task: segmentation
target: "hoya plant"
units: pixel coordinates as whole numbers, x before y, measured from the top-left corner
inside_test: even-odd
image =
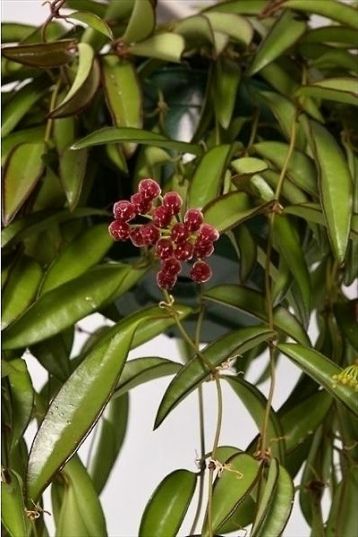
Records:
[[[45,510],[50,510],[58,537],[101,537],[108,534],[100,496],[120,455],[128,420],[128,397],[133,388],[161,377],[170,376],[152,425],[156,430],[193,390],[198,392],[193,413],[200,412],[200,437],[197,468],[192,461],[159,479],[136,527],[139,537],[239,535],[240,530],[253,537],[277,537],[283,534],[294,502],[298,503],[313,537],[356,537],[357,531],[358,477],[358,351],[357,308],[353,285],[358,275],[358,196],[357,73],[358,13],[355,5],[334,0],[236,0],[217,2],[187,18],[156,23],[156,0],[51,0],[43,4],[43,24],[38,27],[13,22],[2,24],[3,121],[2,125],[3,201],[2,521],[4,537],[47,537]],[[223,385],[228,385],[258,426],[250,444],[222,445]],[[127,360],[129,351],[161,334],[169,334],[180,343],[181,361],[164,354]],[[282,407],[273,407],[279,361],[292,361],[302,373]],[[78,322],[96,311],[104,325],[90,335],[78,353],[72,350]],[[47,382],[41,391],[36,390],[24,359],[30,354],[47,370]],[[86,466],[79,456],[78,448],[94,427],[99,438]],[[217,416],[209,415],[203,400],[203,383],[212,383],[217,393]],[[216,420],[216,432],[209,441],[204,431],[208,420]],[[31,446],[23,437],[30,423],[37,429]],[[254,363],[257,383],[250,382],[247,372]],[[52,506],[44,504],[43,493],[50,487]],[[317,337],[307,330],[312,322],[317,324]],[[120,519],[114,535],[123,536]],[[268,393],[261,385],[268,380]]]

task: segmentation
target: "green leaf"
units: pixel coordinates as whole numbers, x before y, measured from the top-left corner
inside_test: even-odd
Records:
[[[206,347],[202,352],[205,359],[205,363],[196,355],[186,364],[181,368],[169,385],[162,399],[157,414],[154,428],[157,428],[171,411],[188,395],[201,383],[209,376],[211,371],[208,366],[207,362],[211,364],[213,368],[217,367],[234,354],[242,353],[269,339],[274,333],[268,329],[262,326],[254,326],[256,327],[243,328],[232,332],[215,341]]]
[[[264,8],[267,4],[267,0],[231,0],[224,2],[220,2],[219,4],[215,4],[211,7],[207,8],[207,12],[213,11],[231,13],[235,13],[249,15],[256,15],[262,12]]]
[[[232,152],[232,145],[219,145],[209,150],[204,154],[197,167],[190,183],[189,192],[189,200],[188,202],[190,207],[201,208],[214,199],[219,193],[230,156]]]
[[[170,139],[160,134],[145,130],[127,127],[120,128],[108,127],[96,131],[76,142],[72,145],[72,149],[77,150],[97,145],[101,145],[109,143],[117,143],[130,142],[161,147],[166,149],[173,150],[180,152],[189,153],[196,155],[200,155],[202,151],[201,147],[198,145],[185,142],[181,142]]]
[[[358,339],[357,310],[358,300],[351,300],[346,302],[341,302],[334,304],[333,308],[336,319],[339,326],[343,333],[346,337],[355,350],[358,351]]]
[[[275,488],[275,493],[266,517],[261,527],[256,534],[259,537],[268,537],[282,535],[284,529],[288,521],[292,509],[294,497],[294,487],[290,476],[283,466],[280,465],[276,489]]]
[[[237,63],[227,58],[220,56],[216,61],[213,68],[212,88],[211,88],[215,114],[218,122],[225,130],[229,127],[234,111],[239,86],[241,77],[241,69]]]
[[[185,48],[185,41],[183,37],[179,35],[167,32],[161,32],[141,42],[129,47],[129,52],[135,55],[158,59],[171,62],[180,62],[182,54]]]
[[[59,67],[68,64],[72,59],[74,55],[76,45],[76,41],[72,39],[65,39],[49,43],[23,44],[15,46],[11,46],[2,48],[1,52],[4,57],[12,61],[25,65],[33,67],[46,69],[50,68]]]
[[[80,43],[76,46],[78,47],[79,62],[75,78],[72,85],[63,101],[49,114],[49,117],[54,118],[69,116],[78,113],[86,107],[95,95],[100,81],[100,72],[98,62],[95,58],[94,51],[91,46],[85,43]]]
[[[180,527],[186,513],[195,490],[196,482],[196,475],[188,470],[179,469],[166,476],[162,482],[158,485],[145,508],[141,521],[139,532],[139,537],[170,537],[175,537]]]
[[[107,37],[112,40],[113,38],[113,34],[111,29],[106,22],[97,15],[93,13],[84,11],[79,11],[71,13],[68,17],[69,19],[73,19],[77,21],[82,22],[99,32]]]
[[[1,480],[1,502],[2,522],[10,537],[27,537],[29,533],[30,525],[25,513],[25,508],[22,490],[22,482],[20,476],[11,469],[8,473],[8,481]]]
[[[338,485],[335,492],[329,517],[327,522],[326,531],[327,537],[334,537],[340,535],[347,537],[355,537],[357,528],[357,510],[358,486],[358,473],[357,468],[352,464],[344,475],[342,480]]]
[[[62,473],[65,479],[67,491],[65,491],[56,535],[62,536],[85,537],[95,536],[102,537],[107,537],[106,525],[103,511],[98,496],[91,479],[86,469],[76,454],[63,468]]]
[[[287,169],[287,175],[297,186],[310,194],[317,195],[317,173],[313,161],[304,153],[298,150],[294,150],[289,161]],[[253,148],[257,154],[273,163],[279,171],[281,171],[285,162],[289,148],[288,144],[274,141],[265,141],[254,144]]]
[[[55,259],[47,271],[41,286],[41,295],[79,276],[85,272],[91,267],[102,260],[105,254],[113,243],[108,233],[107,224],[100,224],[87,229],[66,246]]]
[[[296,92],[297,95],[313,97],[348,104],[355,106],[358,106],[358,93],[357,80],[352,78],[330,78],[321,80],[310,85],[301,86]]]
[[[4,222],[6,226],[11,221],[27,199],[35,187],[44,169],[44,164],[42,158],[45,148],[43,141],[38,143],[26,143],[19,146],[14,149],[7,162],[4,173]]]
[[[45,129],[42,125],[41,127],[35,127],[16,131],[5,137],[2,141],[2,150],[1,161],[2,165],[4,165],[9,155],[15,148],[15,147],[25,143],[35,143],[42,142],[44,139]]]
[[[2,118],[1,137],[9,135],[16,126],[35,104],[44,94],[46,90],[42,82],[30,82],[14,93],[10,101],[3,108]]]
[[[219,197],[204,207],[203,212],[204,212],[205,222],[209,223],[217,228],[221,232],[228,230],[264,211],[266,204],[258,206],[259,207],[250,208],[250,201],[248,195],[243,192],[232,192]]]
[[[11,442],[11,449],[16,446],[21,438],[31,418],[34,398],[32,383],[25,360],[20,359],[16,359],[9,362],[3,361],[2,372],[7,374],[11,391],[12,419]]]
[[[71,327],[50,338],[31,346],[30,351],[47,371],[62,383],[66,381],[72,371],[70,357],[73,344],[74,331],[74,327]]]
[[[126,29],[121,39],[127,43],[142,41],[148,37],[153,31],[155,27],[155,13],[154,8],[150,0],[135,0],[134,3],[132,12]]]
[[[286,52],[304,33],[306,29],[306,22],[297,20],[295,14],[289,11],[284,11],[279,19],[277,20],[261,43],[257,50],[252,63],[248,70],[248,75],[252,75],[259,71],[267,65]]]
[[[21,256],[15,263],[11,270],[3,292],[2,301],[2,327],[4,328],[16,319],[32,302],[36,294],[42,275],[41,267],[33,260],[25,256]]]
[[[1,27],[1,35],[2,43],[8,43],[8,42],[12,43],[22,41],[36,29],[36,27],[32,25],[25,24],[19,23],[6,22],[2,22]]]
[[[304,317],[308,323],[311,309],[311,287],[309,274],[303,251],[301,247],[300,240],[297,230],[289,219],[284,215],[276,215],[273,227],[274,239],[275,247],[284,259],[295,279],[299,287],[304,307]]]
[[[164,358],[156,357],[144,357],[128,361],[127,361],[125,365],[118,384],[113,395],[115,398],[123,395],[134,388],[147,382],[152,380],[177,373],[181,369],[182,365]]]
[[[325,42],[327,43],[334,44],[347,45],[347,48],[350,48],[350,45],[355,45],[358,40],[358,31],[348,28],[345,26],[337,26],[330,25],[311,29],[306,33],[301,42],[308,43],[318,43],[320,44]]]
[[[213,30],[208,18],[202,15],[197,15],[185,18],[175,22],[174,27],[174,32],[184,36],[188,48],[196,48],[200,44],[215,44],[215,40]]]
[[[311,121],[311,127],[314,144],[314,150],[319,171],[319,178],[321,194],[321,201],[323,210],[334,255],[339,262],[343,262],[347,247],[350,228],[352,205],[352,182],[348,166],[341,149],[332,135],[324,127],[317,123]]]
[[[233,285],[227,284],[216,286],[207,291],[203,295],[206,299],[225,304],[231,307],[237,308],[246,312],[261,320],[267,321],[266,307],[264,297],[256,291],[239,285]],[[295,317],[287,310],[278,305],[274,310],[274,324],[276,328],[282,331],[291,337],[304,345],[310,346],[310,342],[306,332]]]
[[[284,4],[285,8],[308,12],[309,13],[314,13],[326,17],[353,28],[358,29],[358,25],[357,12],[355,8],[351,6],[343,4],[341,2],[334,0],[326,0],[323,2],[320,0],[286,0]]]
[[[332,377],[342,372],[342,369],[325,356],[318,352],[298,344],[287,344],[278,344],[278,349],[295,362],[299,367],[319,384],[323,386],[333,397],[341,401],[358,416],[358,398],[353,389],[335,382]]]
[[[232,161],[231,165],[234,169],[239,175],[254,174],[266,170],[268,166],[263,160],[251,157],[243,157]]]
[[[251,42],[253,37],[253,28],[248,20],[236,14],[232,14],[222,13],[218,11],[207,11],[202,14],[209,20],[214,32],[219,32],[229,36],[233,40],[248,46]]]
[[[60,332],[87,315],[94,312],[99,308],[125,292],[143,275],[144,270],[136,269],[130,266],[113,264],[99,266],[43,295],[16,321],[3,332],[3,344],[5,349],[24,347],[43,340]]]
[[[308,197],[303,191],[287,178],[283,183],[281,192],[282,196],[285,200],[290,203],[297,204],[304,203],[308,201]],[[280,174],[270,169],[260,172],[262,176],[267,183],[271,186],[275,192],[280,182]]]
[[[245,498],[255,485],[259,476],[260,466],[259,462],[249,455],[245,453],[239,453],[229,458],[226,463],[226,467],[221,476],[217,477],[214,484],[212,500],[212,530],[216,533],[229,517],[230,515]],[[206,537],[209,535],[208,523],[206,514],[202,535]]]
[[[224,378],[229,384],[241,400],[248,411],[254,420],[260,432],[262,428],[267,402],[265,397],[254,385],[239,377],[224,376]],[[283,434],[282,429],[275,411],[271,407],[268,428],[268,441],[273,455],[278,457],[282,463],[284,462],[285,448],[283,441],[282,443]]]
[[[267,476],[263,486],[262,493],[258,500],[258,507],[253,526],[251,532],[252,537],[255,537],[259,533],[263,523],[267,517],[272,505],[275,496],[278,483],[279,472],[280,470],[278,461],[275,458],[270,460]]]
[[[35,437],[29,457],[27,480],[27,489],[29,498],[36,501],[41,491],[45,488],[52,476],[60,467],[78,448],[80,444],[97,421],[114,389],[124,365],[135,331],[140,321],[133,323],[114,336],[105,348],[96,345],[86,358],[76,369],[62,387],[53,400],[45,417]]]
[[[88,466],[88,471],[93,483],[95,489],[98,495],[101,493],[112,471],[121,449],[125,438],[128,423],[129,411],[129,398],[127,393],[124,396],[117,399],[111,399],[106,408],[97,426],[95,433],[96,442],[92,452]]]

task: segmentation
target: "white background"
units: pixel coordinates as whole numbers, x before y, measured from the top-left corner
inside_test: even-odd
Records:
[[[157,409],[170,378],[168,377],[137,388],[131,392],[130,413],[130,421],[125,444],[108,483],[101,497],[110,537],[136,537],[142,512],[153,490],[168,473],[178,468],[186,468],[196,472],[195,461],[199,447],[197,393],[192,394],[179,405],[156,431],[152,430]],[[244,449],[257,432],[256,426],[239,400],[223,382],[224,394],[224,415],[220,444],[237,446]],[[41,6],[41,0],[2,0],[2,20],[29,23],[41,23],[48,15],[48,6]],[[274,398],[274,408],[278,408],[282,404],[296,382],[299,371],[284,356],[278,364],[277,386]],[[130,358],[142,356],[160,356],[180,361],[175,341],[161,336],[131,353]],[[216,416],[216,398],[212,383],[204,385],[207,450],[212,445]],[[167,17],[184,16],[196,6],[202,6],[205,1],[161,0],[162,14]],[[299,510],[296,497],[292,516],[284,533],[285,537],[304,537],[309,535],[309,530]],[[40,389],[46,380],[46,372],[30,355],[27,359],[36,389]],[[87,330],[92,331],[104,320],[96,314],[82,321],[80,325]],[[264,366],[263,359],[255,362],[255,370],[250,370],[248,379],[254,381]],[[193,514],[192,507],[180,533],[181,537],[188,534]],[[91,436],[80,449],[81,458],[86,462]],[[84,334],[78,334],[76,341],[77,350],[83,341]],[[27,437],[30,442],[36,428],[30,427]],[[51,517],[47,516],[48,527],[53,530]],[[267,394],[267,383],[260,388]],[[44,507],[51,511],[51,506],[48,504]],[[46,494],[47,503],[50,495]]]

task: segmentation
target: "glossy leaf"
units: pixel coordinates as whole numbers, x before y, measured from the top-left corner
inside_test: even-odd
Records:
[[[214,287],[204,293],[206,299],[225,304],[228,306],[240,309],[250,314],[259,319],[266,321],[266,309],[264,297],[256,291],[242,286],[225,284]],[[298,321],[289,311],[279,306],[274,309],[274,324],[277,329],[281,330],[292,338],[305,345],[310,345],[308,337],[306,333]]]
[[[183,366],[171,382],[166,391],[160,404],[157,414],[154,427],[157,428],[169,413],[173,409],[202,382],[207,378],[210,372],[207,362],[211,364],[213,368],[217,367],[234,354],[242,353],[269,339],[274,334],[270,330],[262,326],[255,327],[243,328],[232,332],[215,341],[206,347],[202,352],[205,359],[205,364],[198,356],[194,356],[188,363]]]
[[[314,13],[326,17],[353,28],[358,29],[358,23],[356,10],[351,6],[347,5],[343,5],[339,2],[335,0],[325,0],[325,2],[321,2],[320,0],[286,0],[285,4],[285,8],[308,12],[309,13]]]
[[[80,22],[84,23],[107,37],[110,39],[113,39],[113,34],[111,29],[106,22],[94,13],[83,11],[78,11],[76,12],[72,12],[68,17],[69,19],[73,19]]]
[[[38,83],[29,83],[24,86],[14,94],[8,104],[4,105],[2,116],[1,136],[4,137],[10,134],[16,126],[42,96],[45,92],[44,84],[40,82]]]
[[[62,155],[60,161],[60,177],[66,196],[70,210],[73,210],[78,204],[82,190],[84,178],[85,179],[88,154],[87,150],[85,149],[75,152],[70,149],[66,149]]]
[[[175,32],[183,36],[186,42],[187,48],[194,47],[196,48],[199,44],[215,44],[215,39],[213,29],[208,18],[200,14],[191,17],[187,17],[176,22],[174,28]]]
[[[72,145],[72,149],[77,150],[97,145],[101,145],[109,143],[117,143],[130,142],[156,146],[171,150],[198,155],[203,151],[198,145],[189,143],[172,140],[160,134],[145,130],[127,127],[119,128],[111,127],[107,127],[94,132],[76,142]]]
[[[267,517],[276,493],[276,489],[278,484],[278,480],[280,468],[277,459],[274,458],[270,460],[266,479],[263,486],[262,490],[262,494],[258,501],[258,507],[253,526],[251,532],[252,537],[255,537],[259,533],[263,523],[265,522],[265,518]]]
[[[325,356],[318,352],[298,344],[287,344],[278,344],[278,349],[295,362],[299,367],[319,384],[320,384],[335,398],[341,401],[358,416],[358,399],[354,389],[335,382],[332,376],[340,373],[342,369]]]
[[[146,507],[142,517],[139,532],[139,537],[151,537],[154,535],[157,537],[175,537],[183,520],[195,490],[196,482],[196,475],[188,470],[180,469],[168,474],[155,490]]]
[[[5,164],[7,158],[15,148],[15,147],[25,143],[35,143],[42,142],[44,138],[45,130],[43,126],[37,127],[20,130],[17,130],[4,138],[2,141],[2,152],[1,159],[2,165]]]
[[[161,32],[147,39],[129,47],[130,53],[135,55],[158,59],[171,62],[179,62],[182,54],[185,48],[185,41],[183,37],[179,35],[167,32]]]
[[[285,215],[276,215],[273,226],[273,231],[275,235],[275,243],[276,247],[285,261],[293,275],[299,287],[304,307],[305,318],[308,322],[311,308],[311,287],[308,269],[300,243],[300,239],[296,229],[291,221]]]
[[[201,208],[214,199],[219,193],[232,149],[231,145],[221,145],[210,149],[201,159],[196,169],[189,188],[189,207]]]
[[[253,37],[253,28],[248,20],[236,14],[228,14],[215,11],[208,11],[204,13],[204,17],[208,18],[212,27],[215,32],[219,32],[228,35],[233,40],[248,46],[251,42]]]
[[[357,513],[356,505],[358,496],[358,474],[357,469],[353,464],[345,474],[342,480],[337,487],[333,499],[330,515],[327,522],[326,531],[327,537],[335,537],[341,535],[347,537],[355,537],[357,527],[356,523]]]
[[[288,177],[299,187],[311,194],[316,195],[318,190],[317,183],[317,175],[313,161],[304,153],[298,150],[294,150],[288,163],[287,172]],[[272,162],[280,172],[282,170],[287,154],[289,147],[288,145],[281,142],[271,141],[264,141],[258,143],[253,146],[254,150],[262,157]]]
[[[122,447],[125,438],[129,414],[129,398],[127,393],[124,396],[117,399],[111,399],[106,408],[97,426],[95,433],[95,446],[92,452],[88,466],[88,471],[97,494],[101,493],[110,475]]]
[[[240,377],[236,377],[226,376],[225,379],[230,385],[234,391],[239,397],[254,420],[259,430],[261,430],[266,409],[267,401],[263,394],[252,384]],[[283,435],[281,426],[274,410],[271,407],[268,429],[268,440],[272,453],[276,456],[283,462],[285,453],[285,447],[282,441]]]
[[[329,78],[317,82],[311,85],[302,86],[296,93],[299,95],[308,96],[348,104],[355,106],[358,106],[358,91],[356,79],[350,78]]]
[[[94,51],[91,46],[85,43],[78,43],[79,62],[75,78],[71,87],[63,101],[48,115],[52,118],[56,118],[68,116],[78,113],[87,106],[92,99],[96,92],[100,81],[100,75],[98,63],[94,56]]]
[[[38,263],[27,257],[24,256],[16,262],[11,271],[2,296],[2,327],[4,328],[16,319],[32,302],[35,296],[42,277],[42,270]]]
[[[281,535],[288,521],[292,509],[294,496],[294,490],[293,483],[290,476],[283,466],[280,465],[277,483],[273,500],[262,525],[256,535],[259,537],[268,537],[274,535]]]
[[[230,0],[225,2],[221,2],[218,4],[213,4],[215,5],[206,9],[209,11],[214,11],[230,13],[236,13],[248,15],[256,15],[262,12],[267,3],[266,0]]]
[[[51,265],[47,271],[41,286],[41,295],[81,275],[92,266],[101,261],[113,242],[108,233],[107,225],[100,224],[87,229],[72,241],[68,245],[58,256]]]
[[[74,327],[71,327],[50,338],[31,346],[30,350],[32,354],[47,371],[62,383],[67,380],[72,370],[70,359],[73,344],[74,334]]]
[[[20,41],[24,39],[29,35],[35,30],[35,26],[27,24],[7,22],[3,21],[1,28],[1,33],[2,43],[12,43]]]
[[[1,519],[4,526],[10,537],[27,537],[30,525],[25,513],[25,508],[22,490],[22,482],[20,477],[15,471],[9,471],[9,479],[7,482],[2,479],[1,486],[1,510],[2,514]]]
[[[125,365],[118,384],[113,395],[115,398],[123,395],[134,388],[147,382],[156,379],[166,376],[175,374],[181,369],[182,365],[164,358],[156,357],[143,357],[128,361],[127,361]]]
[[[108,264],[97,267],[41,296],[20,318],[4,331],[3,338],[4,349],[24,347],[43,340],[60,332],[74,323],[125,292],[143,275],[144,271],[129,266],[113,264]]]
[[[82,537],[95,535],[99,537],[107,537],[106,525],[104,515],[98,496],[91,479],[86,469],[76,454],[64,467],[61,473],[65,478],[67,491],[66,492],[61,511],[56,535],[61,536],[70,535],[74,537]]]
[[[321,43],[326,42],[332,44],[336,44],[345,45],[349,48],[350,45],[354,45],[358,40],[358,30],[354,30],[344,26],[329,25],[311,29],[306,33],[302,41],[306,43]]]
[[[231,162],[231,165],[234,169],[239,175],[254,174],[265,170],[268,166],[263,160],[251,157],[242,157]]]
[[[258,461],[246,453],[239,453],[229,458],[226,463],[227,467],[224,471],[222,475],[217,477],[214,484],[212,502],[212,528],[214,532],[220,531],[220,526],[222,526],[234,510],[244,499],[253,488],[259,476],[260,465]],[[204,525],[202,535],[206,537],[209,535],[208,523],[206,518]]]
[[[44,419],[36,435],[30,452],[27,479],[27,489],[29,498],[35,501],[59,467],[73,454],[98,419],[114,389],[125,362],[134,333],[139,323],[135,322],[115,336],[104,349],[96,346],[72,374],[54,398]]]
[[[4,173],[4,222],[6,226],[11,221],[27,199],[35,187],[44,169],[44,165],[42,157],[44,153],[45,147],[43,142],[37,143],[26,143],[19,146],[14,149],[9,158]],[[26,166],[23,165],[26,161]]]
[[[259,207],[250,208],[250,201],[247,194],[243,192],[231,192],[216,199],[204,207],[203,211],[205,216],[205,221],[216,227],[221,232],[223,232],[234,227],[248,219],[249,219],[263,212],[265,205],[257,206]]]
[[[241,77],[241,70],[237,63],[227,58],[219,57],[215,64],[213,71],[212,92],[212,96],[216,118],[220,125],[225,129],[229,127],[234,111],[238,89]]]
[[[259,71],[284,53],[302,36],[306,28],[306,23],[297,19],[291,11],[284,11],[280,18],[277,20],[261,43],[257,51],[253,62],[249,68],[248,74],[252,75]]]
[[[296,204],[300,204],[308,202],[308,197],[303,191],[287,178],[283,183],[281,193],[282,197],[290,203]],[[268,169],[261,173],[262,176],[275,192],[279,184],[280,175],[278,172]]]
[[[142,41],[148,37],[153,32],[155,25],[155,12],[152,4],[150,0],[134,0],[133,9],[125,32],[122,37],[123,41],[127,43]]]
[[[59,67],[67,64],[72,60],[75,51],[76,43],[73,39],[66,39],[48,43],[24,44],[2,48],[1,52],[4,57],[12,61],[33,67],[47,68]]]
[[[352,202],[352,183],[348,167],[341,150],[334,138],[326,129],[317,123],[312,122],[311,126],[314,143],[314,149],[318,164],[322,206],[327,224],[328,232],[335,257],[339,262],[343,262],[347,246],[350,227]]]

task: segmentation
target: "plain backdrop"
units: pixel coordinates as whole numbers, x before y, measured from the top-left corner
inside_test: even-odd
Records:
[[[167,377],[136,388],[130,393],[130,420],[124,447],[101,497],[110,537],[137,537],[140,517],[153,490],[168,473],[178,468],[186,468],[196,472],[195,460],[199,451],[198,416],[197,393],[190,395],[177,407],[157,430],[153,432],[154,418],[162,396],[171,378]],[[244,449],[257,432],[257,428],[246,410],[228,386],[222,382],[224,393],[224,411],[222,431],[220,439],[220,445],[234,445]],[[1,0],[2,20],[7,21],[40,24],[48,15],[48,6],[42,4],[42,0]],[[299,375],[298,369],[283,356],[278,365],[277,385],[274,398],[274,408],[279,408],[293,387]],[[180,361],[176,340],[161,336],[131,352],[130,358],[145,356],[160,356]],[[159,0],[161,20],[184,16],[209,2],[185,0]],[[216,398],[212,383],[206,383],[204,387],[206,427],[206,438],[208,449],[212,446],[216,416]],[[284,533],[284,537],[307,537],[310,532],[300,512],[296,495],[292,516]],[[29,354],[26,358],[36,389],[40,389],[46,381],[46,371]],[[80,322],[80,326],[90,332],[103,323],[102,317],[96,313]],[[255,362],[254,369],[249,371],[248,379],[254,381],[262,370],[266,357]],[[187,523],[183,524],[179,536],[183,537],[188,534],[193,514],[192,508],[188,512]],[[85,463],[91,441],[91,435],[80,448],[80,456]],[[82,332],[76,336],[74,355],[87,336]],[[31,443],[36,428],[32,424],[27,433],[27,442]],[[51,534],[54,534],[51,516],[45,515]],[[52,511],[47,490],[45,509]],[[259,387],[267,395],[268,383]],[[310,334],[315,338],[314,326]]]

